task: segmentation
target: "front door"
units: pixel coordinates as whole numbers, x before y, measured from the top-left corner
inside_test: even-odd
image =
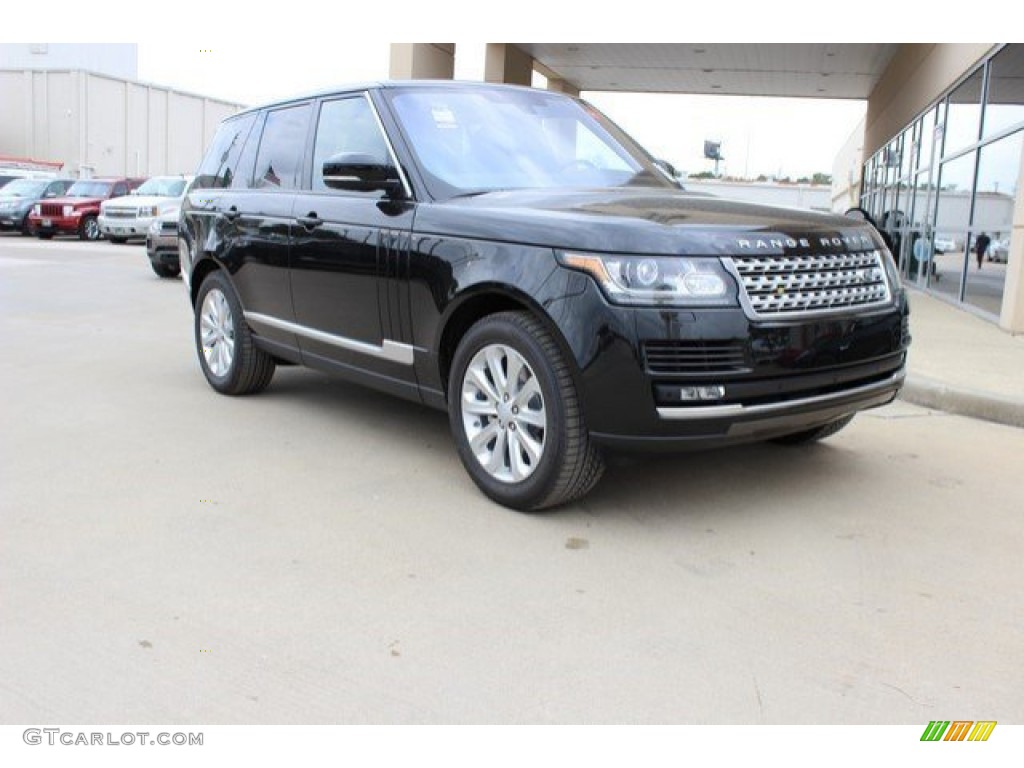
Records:
[[[309,186],[296,197],[290,260],[291,284],[299,342],[306,364],[374,378],[378,387],[390,379],[400,390],[414,385],[412,340],[399,318],[408,316],[406,274],[414,208],[412,203],[388,200],[379,192],[359,192],[330,189],[323,183],[323,161],[340,153],[355,152],[371,155],[383,162],[394,162],[371,103],[365,93],[322,101],[317,116]]]

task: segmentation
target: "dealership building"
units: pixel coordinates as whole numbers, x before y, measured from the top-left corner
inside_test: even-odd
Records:
[[[830,200],[832,210],[863,207],[889,235],[906,280],[1011,332],[1024,333],[1024,48],[1021,44],[683,44],[487,43],[481,76],[488,81],[530,85],[540,81],[546,88],[575,95],[585,91],[608,91],[849,99],[866,101],[866,117],[836,157]],[[137,81],[134,47],[0,44],[0,154],[62,161],[70,173],[143,175],[192,172],[220,120],[242,106]],[[395,78],[453,78],[459,51],[452,43],[403,43],[390,46],[390,75]],[[986,258],[979,264],[974,251],[979,237],[989,242]],[[742,192],[769,194],[748,185]]]
[[[137,46],[133,44],[30,44],[0,43],[0,104],[4,105],[0,125],[0,155],[62,162],[64,174],[78,177],[111,176],[147,177],[152,175],[193,173],[222,119],[244,108],[240,105],[137,80]]]

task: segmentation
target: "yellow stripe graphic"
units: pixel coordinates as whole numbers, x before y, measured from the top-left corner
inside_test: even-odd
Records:
[[[967,740],[976,741],[987,741],[998,721],[977,721]]]

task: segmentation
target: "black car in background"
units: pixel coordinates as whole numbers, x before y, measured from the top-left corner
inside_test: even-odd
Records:
[[[16,229],[27,235],[32,234],[28,219],[34,205],[40,201],[63,196],[75,181],[71,179],[44,179],[22,178],[12,180],[0,189],[0,229]]]
[[[642,149],[587,103],[564,96],[510,85],[411,82],[375,84],[306,96],[247,111],[222,122],[181,209],[180,262],[195,313],[194,328],[200,366],[214,390],[238,396],[266,388],[278,362],[303,364],[445,410],[465,469],[484,493],[502,504],[530,511],[565,503],[585,493],[601,478],[605,447],[673,450],[759,440],[799,443],[821,439],[844,427],[858,411],[890,402],[902,386],[908,339],[908,301],[888,251],[873,226],[847,218],[690,195]]]

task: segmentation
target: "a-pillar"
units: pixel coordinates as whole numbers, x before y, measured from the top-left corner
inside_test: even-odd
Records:
[[[1017,185],[1017,190],[1009,252],[1000,323],[1001,327],[1014,333],[1024,333],[1024,153],[1022,153]]]
[[[486,47],[484,81],[494,83],[503,83],[530,86],[532,82],[533,62],[532,56],[512,44],[494,44],[488,43]]]
[[[454,73],[455,43],[392,43],[390,49],[390,78],[395,79],[453,79]]]

